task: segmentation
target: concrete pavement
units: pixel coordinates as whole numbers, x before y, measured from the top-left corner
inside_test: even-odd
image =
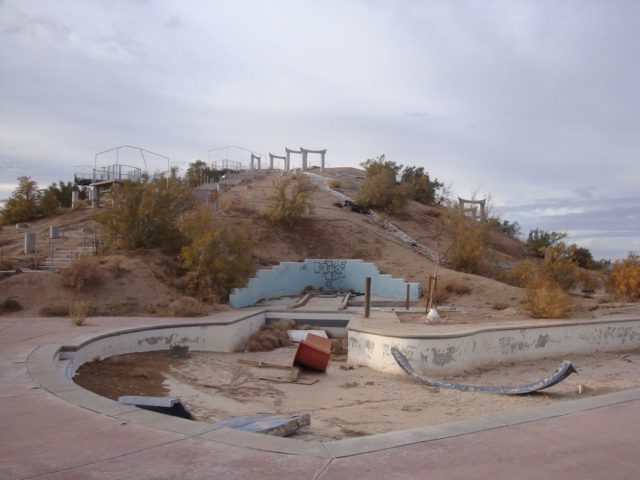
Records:
[[[129,407],[113,405],[88,392],[81,392],[52,375],[39,365],[56,344],[93,332],[97,333],[119,327],[183,321],[179,319],[129,318],[89,319],[90,326],[70,327],[67,319],[3,318],[0,323],[0,479],[46,478],[73,479],[207,478],[304,479],[378,478],[483,479],[507,478],[530,479],[640,479],[640,389],[593,397],[526,410],[431,427],[331,442],[303,442],[213,428],[204,424],[188,424]]]

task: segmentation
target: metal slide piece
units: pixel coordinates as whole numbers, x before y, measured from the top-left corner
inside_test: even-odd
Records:
[[[526,394],[545,389],[557,384],[565,379],[571,374],[577,372],[570,361],[563,361],[559,368],[549,376],[530,384],[515,386],[485,386],[462,384],[454,382],[429,379],[423,377],[417,373],[404,354],[403,355],[397,347],[391,347],[390,350],[394,358],[403,371],[420,383],[434,387],[453,389],[464,391],[515,395]]]

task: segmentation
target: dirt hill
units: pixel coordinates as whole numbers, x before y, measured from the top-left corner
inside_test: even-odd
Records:
[[[222,195],[220,217],[235,229],[244,231],[254,244],[253,253],[259,268],[277,264],[282,261],[298,261],[308,258],[359,258],[376,263],[382,272],[424,283],[435,268],[434,261],[421,254],[409,243],[402,241],[388,229],[370,217],[335,205],[340,200],[329,191],[319,189],[313,193],[313,210],[310,217],[291,230],[275,227],[264,216],[274,189],[272,183],[280,177],[280,173],[271,173],[261,178],[233,187]],[[100,257],[104,276],[102,283],[84,293],[63,286],[61,271],[41,271],[26,273],[34,262],[34,255],[23,254],[25,232],[36,232],[38,249],[37,262],[43,264],[52,243],[59,246],[60,240],[49,240],[49,228],[55,225],[63,228],[68,247],[71,241],[81,244],[94,235],[93,209],[86,208],[78,210],[63,210],[57,215],[29,223],[25,229],[6,226],[0,231],[0,245],[4,269],[20,267],[25,273],[0,278],[0,301],[14,297],[24,308],[15,315],[37,315],[45,307],[57,308],[79,298],[88,298],[96,315],[135,315],[168,314],[168,304],[184,295],[167,276],[166,265],[175,264],[177,259],[155,251],[116,252],[118,269],[109,268],[114,262],[113,255]],[[439,281],[440,305],[454,305],[480,318],[520,318],[527,315],[520,310],[521,290],[484,276],[464,274],[441,266]],[[397,227],[432,251],[437,250],[436,237],[444,244],[452,239],[444,207],[427,206],[411,201],[406,219],[388,219]],[[488,262],[497,272],[523,257],[523,244],[514,239],[493,232]],[[338,168],[321,173],[336,190],[354,198],[364,177],[364,171],[350,168]],[[587,301],[578,311],[581,315],[595,303]],[[313,174],[320,175],[319,170],[312,170]]]

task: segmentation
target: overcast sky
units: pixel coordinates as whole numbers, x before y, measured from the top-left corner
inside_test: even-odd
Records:
[[[140,146],[167,156],[178,166],[206,157],[209,149],[235,143],[261,153],[282,153],[285,147],[327,148],[328,166],[354,165],[381,154],[401,164],[423,166],[462,197],[491,195],[497,214],[522,224],[525,233],[534,228],[571,232],[570,240],[590,248],[596,257],[619,258],[640,245],[640,0],[444,1],[188,1],[132,0],[58,1],[0,0],[0,198],[9,196],[19,175],[29,175],[42,185],[73,178],[74,166],[93,163],[95,153],[123,144]],[[147,158],[149,170],[166,168],[166,160]],[[140,165],[139,157],[119,159]]]

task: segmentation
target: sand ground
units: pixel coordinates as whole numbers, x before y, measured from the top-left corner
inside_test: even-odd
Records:
[[[640,386],[640,348],[631,351],[568,356],[580,373],[543,392],[521,396],[496,395],[430,388],[416,383],[404,375],[385,374],[367,368],[347,365],[345,356],[333,356],[326,373],[303,371],[300,377],[304,383],[281,383],[290,375],[286,370],[253,367],[238,363],[240,359],[257,360],[283,365],[291,364],[296,347],[287,347],[268,352],[247,352],[231,353],[191,352],[189,359],[170,359],[165,352],[124,355],[84,365],[80,368],[76,381],[85,387],[111,398],[126,394],[169,395],[179,397],[198,420],[212,423],[233,417],[260,413],[288,415],[306,412],[311,412],[312,425],[296,433],[296,438],[312,440],[330,440],[438,424],[467,418],[532,407],[589,395],[596,395]],[[509,385],[527,383],[546,376],[560,364],[561,358],[547,358],[541,360],[504,365],[475,371],[451,378],[459,382],[492,385]],[[578,393],[578,385],[582,385],[582,393]]]

